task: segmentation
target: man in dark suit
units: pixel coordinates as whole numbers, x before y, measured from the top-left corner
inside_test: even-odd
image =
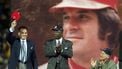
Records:
[[[56,26],[52,29],[54,32],[55,38],[47,41],[45,44],[45,47],[44,48],[46,57],[50,58],[49,59],[48,61],[48,65],[47,69],[69,69],[68,62],[68,58],[71,58],[73,56],[72,47],[72,42],[68,41],[70,40],[65,40],[62,36],[62,34],[63,30],[61,26],[58,25]]]
[[[17,38],[13,36],[12,35],[12,34],[13,31],[16,25],[16,21],[14,21],[11,23],[10,32],[9,34],[11,34],[11,35],[8,35],[9,38],[10,36],[10,39],[8,38],[9,41],[11,41],[12,46],[11,49],[12,47],[11,53],[8,64],[8,69],[37,69],[38,65],[37,67],[37,63],[35,51],[35,46],[33,42],[27,39],[28,33],[28,28],[24,26],[19,27],[18,32],[18,34],[19,38]],[[10,40],[11,38],[12,40]]]

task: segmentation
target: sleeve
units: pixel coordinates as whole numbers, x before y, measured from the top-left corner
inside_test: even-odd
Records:
[[[31,61],[32,60],[33,69],[38,69],[38,65],[37,60],[35,49],[35,45],[33,43],[33,50],[31,55],[32,55]]]
[[[46,57],[55,57],[56,55],[55,48],[52,43],[52,41],[47,41],[44,45],[44,52]]]
[[[8,29],[6,38],[7,40],[10,44],[12,47],[13,44],[16,39],[16,38],[17,37],[13,36],[13,32],[12,32],[9,30]]]
[[[9,30],[10,32],[14,32],[14,29],[10,27]]]
[[[63,47],[62,48],[61,54],[63,57],[67,57],[71,58],[73,55],[72,47],[73,43],[69,41],[66,41]]]

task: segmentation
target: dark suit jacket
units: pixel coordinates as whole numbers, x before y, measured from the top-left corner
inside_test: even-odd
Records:
[[[9,35],[10,39],[7,40],[11,41],[12,44],[12,47],[11,47],[12,49],[11,49],[11,54],[9,59],[9,62],[8,62],[8,69],[16,69],[16,67],[18,66],[18,63],[19,63],[20,48],[21,48],[20,39],[16,38],[12,36],[12,37]],[[35,54],[35,46],[34,43],[31,41],[30,40],[27,40],[27,61],[26,61],[27,69],[37,69],[38,68],[38,65],[37,65],[36,54]],[[12,35],[12,33],[8,33]],[[13,38],[13,39],[12,38]],[[11,40],[12,39],[12,40]]]
[[[44,49],[46,57],[50,58],[49,59],[48,61],[48,65],[47,69],[55,69],[57,60],[59,61],[59,63],[60,69],[69,69],[68,62],[68,58],[71,58],[73,56],[72,47],[72,42],[71,42],[67,40],[63,39],[61,48],[62,50],[61,54],[58,56],[57,55],[55,51],[56,50],[55,45],[56,47],[56,41],[57,40],[53,39],[48,41],[45,43]],[[59,58],[61,59],[56,59]]]

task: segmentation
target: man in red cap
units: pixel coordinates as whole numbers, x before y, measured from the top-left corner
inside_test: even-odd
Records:
[[[120,23],[120,19],[117,13],[117,0],[63,0],[62,2],[52,7],[49,11],[53,13],[63,13],[62,19],[63,17],[63,36],[64,38],[73,42],[73,56],[70,60],[69,58],[69,63],[70,69],[90,69],[90,62],[91,58],[93,58],[98,59],[100,56],[100,49],[106,48],[108,47],[113,49],[117,47],[118,47],[118,36],[120,29],[119,27]],[[39,67],[41,68],[39,69],[45,69],[43,68]]]

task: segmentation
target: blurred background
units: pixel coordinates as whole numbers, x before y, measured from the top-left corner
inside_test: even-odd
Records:
[[[33,40],[35,42],[36,46],[36,51],[38,63],[40,65],[47,61],[47,60],[44,55],[43,49],[43,45],[45,41],[51,38],[52,38],[53,35],[52,34],[51,29],[54,25],[58,23],[62,23],[61,17],[60,15],[50,14],[48,11],[49,8],[54,5],[60,2],[62,0],[0,0],[0,66],[1,68],[0,69],[4,69],[2,67],[3,67],[7,64],[7,60],[10,54],[10,51],[9,46],[10,48],[9,42],[8,44],[5,38],[6,29],[8,29],[10,25],[11,21],[10,18],[11,12],[17,9],[19,9],[22,17],[20,17],[22,18],[18,21],[16,29],[17,28],[22,25],[26,25],[29,29],[29,38]],[[118,11],[121,18],[122,20],[122,0],[119,0]],[[16,36],[16,31],[15,34]]]

